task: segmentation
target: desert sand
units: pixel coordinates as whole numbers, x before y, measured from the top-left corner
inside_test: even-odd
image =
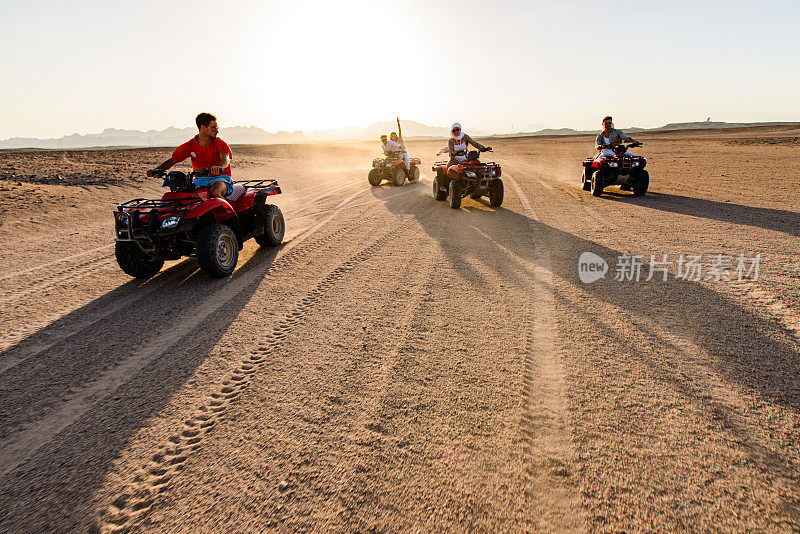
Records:
[[[137,197],[158,197],[164,190],[143,172],[168,157],[170,149],[1,152],[0,160],[0,532],[239,532],[712,531],[800,531],[800,129],[776,127],[639,134],[651,175],[650,193],[640,198],[611,187],[601,198],[580,189],[581,160],[594,151],[592,137],[494,139],[492,159],[504,166],[505,200],[500,209],[467,197],[458,211],[432,199],[430,166],[444,141],[410,142],[410,152],[423,160],[421,183],[370,188],[366,175],[379,143],[234,146],[234,178],[276,178],[285,193],[275,199],[287,219],[286,243],[272,250],[246,242],[234,275],[218,281],[205,277],[191,258],[169,263],[149,281],[132,280],[114,263],[112,211],[117,203]],[[672,276],[639,282],[614,280],[614,263],[620,254],[677,258],[682,255],[762,255],[758,279],[691,281]],[[589,285],[578,280],[578,256],[590,250],[612,265],[606,278]]]

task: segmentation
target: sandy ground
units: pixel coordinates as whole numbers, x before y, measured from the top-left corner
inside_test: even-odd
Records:
[[[233,276],[213,281],[199,273],[194,259],[171,262],[152,281],[133,281],[114,262],[111,211],[118,201],[161,194],[160,183],[142,178],[144,170],[167,157],[169,149],[0,153],[0,532],[527,531],[800,531],[800,228],[800,130],[764,129],[646,134],[638,152],[648,157],[652,192],[640,199],[614,189],[599,199],[579,189],[580,161],[592,151],[592,138],[508,139],[493,143],[504,172],[505,202],[499,210],[467,198],[459,211],[432,199],[430,164],[442,142],[411,143],[412,152],[423,159],[422,183],[370,188],[365,177],[377,144],[234,147],[235,176],[277,178],[285,193],[276,199],[288,219],[286,244],[270,251],[248,241]],[[669,278],[635,282],[614,280],[614,264],[620,254],[676,258],[683,255],[762,255],[758,280],[683,280],[672,264]],[[578,278],[578,256],[590,250],[612,264],[606,279],[586,285]]]

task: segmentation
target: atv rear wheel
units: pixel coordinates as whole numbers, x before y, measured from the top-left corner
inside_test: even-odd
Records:
[[[382,180],[380,172],[378,169],[371,169],[368,175],[368,180],[371,186],[379,186]]]
[[[456,209],[460,208],[462,198],[461,191],[461,184],[458,179],[454,179],[450,181],[449,188],[449,204],[451,208]]]
[[[413,165],[410,171],[410,176],[409,181],[411,182],[415,182],[419,181],[420,177],[420,172],[419,167]]]
[[[392,184],[395,186],[401,186],[404,184],[406,177],[405,170],[402,168],[396,168],[392,176]]]
[[[219,223],[211,223],[200,230],[196,246],[196,257],[201,269],[209,276],[216,278],[225,277],[233,272],[237,264],[239,251],[238,240],[234,232],[229,226]]]
[[[447,190],[441,187],[442,179],[441,175],[437,174],[433,181],[433,193],[434,199],[438,201],[444,201],[447,197]]]
[[[495,207],[499,207],[502,203],[504,196],[504,188],[502,180],[496,179],[489,183],[488,191],[488,195],[490,200],[490,206]]]
[[[633,185],[633,192],[634,196],[644,196],[648,190],[649,184],[649,172],[646,170],[642,170],[637,180]]]
[[[116,242],[115,247],[115,253],[116,259],[121,269],[127,274],[136,278],[148,279],[156,275],[161,269],[164,263],[164,259],[158,259],[148,255],[134,242]]]
[[[271,205],[267,205],[265,212],[265,229],[263,233],[255,237],[256,242],[261,246],[266,247],[274,247],[281,243],[284,237],[285,231],[285,222],[281,211],[277,206]]]
[[[596,170],[592,175],[591,184],[591,192],[593,196],[598,196],[602,195],[603,190],[604,186],[603,181],[604,183],[603,175],[601,170]]]

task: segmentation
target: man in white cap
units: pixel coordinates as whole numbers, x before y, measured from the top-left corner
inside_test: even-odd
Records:
[[[451,137],[448,141],[448,150],[450,159],[447,165],[449,167],[465,161],[467,157],[467,150],[469,144],[483,152],[491,150],[491,147],[486,147],[475,141],[470,136],[463,132],[460,123],[454,123],[451,129]]]

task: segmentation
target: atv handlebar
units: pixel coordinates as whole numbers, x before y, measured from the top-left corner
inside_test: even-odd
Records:
[[[188,175],[190,178],[211,176],[211,172],[210,169],[199,169],[197,170],[191,171]],[[155,169],[151,171],[153,177],[158,178],[162,178],[167,175],[169,171],[162,169]]]
[[[493,152],[493,151],[492,147],[484,147],[484,149],[479,149],[479,152]],[[466,150],[456,151],[456,155],[467,155],[470,151]],[[446,149],[442,149],[437,155],[448,152],[448,150]]]
[[[625,143],[613,144],[608,144],[598,145],[598,149],[613,149],[618,146],[624,146],[626,149],[640,147],[644,144],[637,141],[635,141],[625,146]]]

